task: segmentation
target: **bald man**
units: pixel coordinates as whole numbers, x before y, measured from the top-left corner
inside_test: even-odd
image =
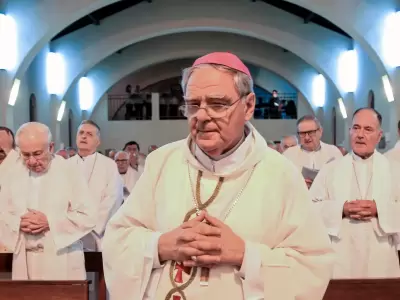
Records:
[[[0,203],[7,203],[7,210],[0,210],[0,231],[3,243],[13,251],[13,261],[12,276],[14,280],[82,280],[86,279],[83,248],[80,239],[91,231],[95,225],[95,206],[88,187],[82,175],[74,170],[63,158],[53,155],[54,144],[49,128],[44,124],[32,122],[22,125],[16,135],[16,143],[20,150],[22,164],[10,171],[0,194]]]
[[[280,146],[279,149],[280,149],[279,152],[282,153],[287,150],[287,149],[298,145],[298,141],[296,136],[292,135],[288,136],[284,136],[281,140]]]

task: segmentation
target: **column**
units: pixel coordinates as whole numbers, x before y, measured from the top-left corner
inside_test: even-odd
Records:
[[[350,142],[349,129],[351,128],[352,122],[352,116],[355,110],[355,97],[354,93],[347,93],[344,98],[343,101],[346,108],[347,118],[348,119],[342,120],[345,122],[344,131],[344,141],[343,146],[348,150],[350,150]]]
[[[152,93],[151,97],[152,111],[152,121],[155,120],[160,120],[159,105],[159,93]]]
[[[10,89],[9,74],[6,70],[0,70],[0,126],[7,126],[13,129],[13,123],[11,127],[8,121],[7,123],[7,116],[8,118],[7,112],[9,107],[8,105],[8,101]]]

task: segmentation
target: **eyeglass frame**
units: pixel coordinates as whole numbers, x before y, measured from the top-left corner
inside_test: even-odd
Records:
[[[318,127],[317,129],[301,132],[298,131],[297,134],[298,136],[303,138],[307,136],[308,134],[311,138],[312,137],[316,136],[316,134],[321,128],[322,127]]]
[[[189,119],[196,115],[199,111],[200,109],[204,109],[209,117],[213,119],[220,119],[226,117],[227,115],[228,110],[236,104],[243,98],[249,96],[247,95],[243,95],[238,98],[231,103],[227,104],[214,104],[206,105],[203,107],[199,106],[201,105],[185,104],[179,106],[179,109],[185,117]],[[208,110],[206,109],[211,106],[219,106],[224,108],[224,115],[219,117],[214,117],[210,115]],[[187,116],[185,112],[186,110],[185,108],[189,106],[193,106],[198,108],[196,112],[190,116]],[[184,96],[185,102],[186,100]]]

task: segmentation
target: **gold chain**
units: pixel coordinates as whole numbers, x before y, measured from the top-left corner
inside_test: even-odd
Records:
[[[221,188],[224,181],[224,177],[219,177],[218,183],[213,193],[209,199],[205,203],[201,203],[200,196],[200,186],[201,180],[203,173],[200,169],[198,172],[196,184],[196,203],[195,208],[192,209],[186,214],[183,222],[187,222],[194,213],[198,214],[198,212],[206,208],[215,200],[219,193]],[[170,300],[174,293],[179,293],[183,300],[187,299],[183,291],[185,289],[193,282],[196,276],[198,268],[196,267],[192,267],[190,276],[189,280],[185,283],[179,286],[175,282],[173,274],[177,261],[171,261],[170,266],[169,275],[170,281],[173,287],[168,293],[165,298],[165,300]]]

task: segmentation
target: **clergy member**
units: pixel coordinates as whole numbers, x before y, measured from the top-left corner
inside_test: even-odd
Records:
[[[329,235],[336,254],[336,262],[334,268],[333,278],[377,278],[400,277],[399,262],[396,247],[398,243],[397,233],[400,232],[400,188],[398,181],[400,174],[400,166],[396,163],[389,163],[388,159],[375,150],[382,136],[382,116],[372,108],[361,108],[354,113],[350,135],[352,153],[325,166],[318,175],[310,191],[313,200],[321,212]]]
[[[282,153],[284,152],[289,148],[294,147],[298,145],[298,141],[296,136],[292,135],[288,135],[290,136],[284,136],[281,140],[280,147],[280,151],[278,152]]]
[[[117,165],[119,174],[120,174],[122,180],[124,185],[123,190],[124,188],[124,200],[127,198],[135,185],[140,176],[139,172],[132,168],[129,163],[129,153],[128,153],[124,151],[120,151],[116,153],[115,157],[115,161]]]
[[[80,239],[91,231],[95,225],[95,206],[88,188],[81,175],[69,165],[67,161],[58,156],[53,156],[53,144],[51,134],[47,126],[39,123],[26,123],[20,127],[16,135],[16,141],[23,163],[19,165],[10,172],[0,194],[0,201],[7,204],[7,210],[0,210],[0,233],[2,241],[13,253],[13,259],[12,278],[18,280],[82,280],[86,278],[83,248]]]
[[[277,152],[267,147],[267,143],[250,123],[255,107],[255,97],[252,78],[248,69],[236,55],[228,53],[211,53],[196,60],[192,67],[184,71],[182,83],[185,102],[181,109],[188,119],[190,134],[188,138],[162,147],[151,153],[147,160],[144,172],[125,203],[109,222],[103,242],[103,256],[106,280],[112,300],[141,299],[163,300],[188,299],[192,300],[209,299],[219,299],[242,300],[247,299],[318,300],[322,298],[330,278],[333,255],[322,221],[315,213],[305,185],[297,169]]]
[[[19,157],[18,153],[14,150],[15,148],[15,144],[14,135],[11,129],[6,127],[0,126],[0,191],[1,193],[3,179],[6,179],[12,169],[17,163]],[[9,252],[9,248],[8,250],[1,241],[1,235],[0,238],[0,252]]]
[[[318,119],[311,115],[306,115],[297,120],[297,132],[300,144],[286,150],[283,155],[294,163],[302,173],[308,188],[310,188],[316,175],[323,165],[343,156],[340,151],[336,146],[324,143],[321,140],[323,129]]]
[[[129,155],[130,161],[130,166],[140,174],[142,174],[144,169],[145,159],[145,155],[140,152],[140,147],[138,143],[134,141],[131,141],[126,143],[123,149],[123,151],[125,151],[130,154]]]
[[[90,251],[101,251],[101,241],[104,234],[105,227],[111,216],[115,213],[122,203],[123,199],[123,185],[115,162],[111,159],[97,152],[97,148],[100,144],[100,128],[96,123],[90,120],[84,120],[79,127],[76,139],[79,154],[69,159],[69,162],[84,174],[87,183],[97,204],[97,218],[96,226],[90,234],[83,239],[85,250]]]

